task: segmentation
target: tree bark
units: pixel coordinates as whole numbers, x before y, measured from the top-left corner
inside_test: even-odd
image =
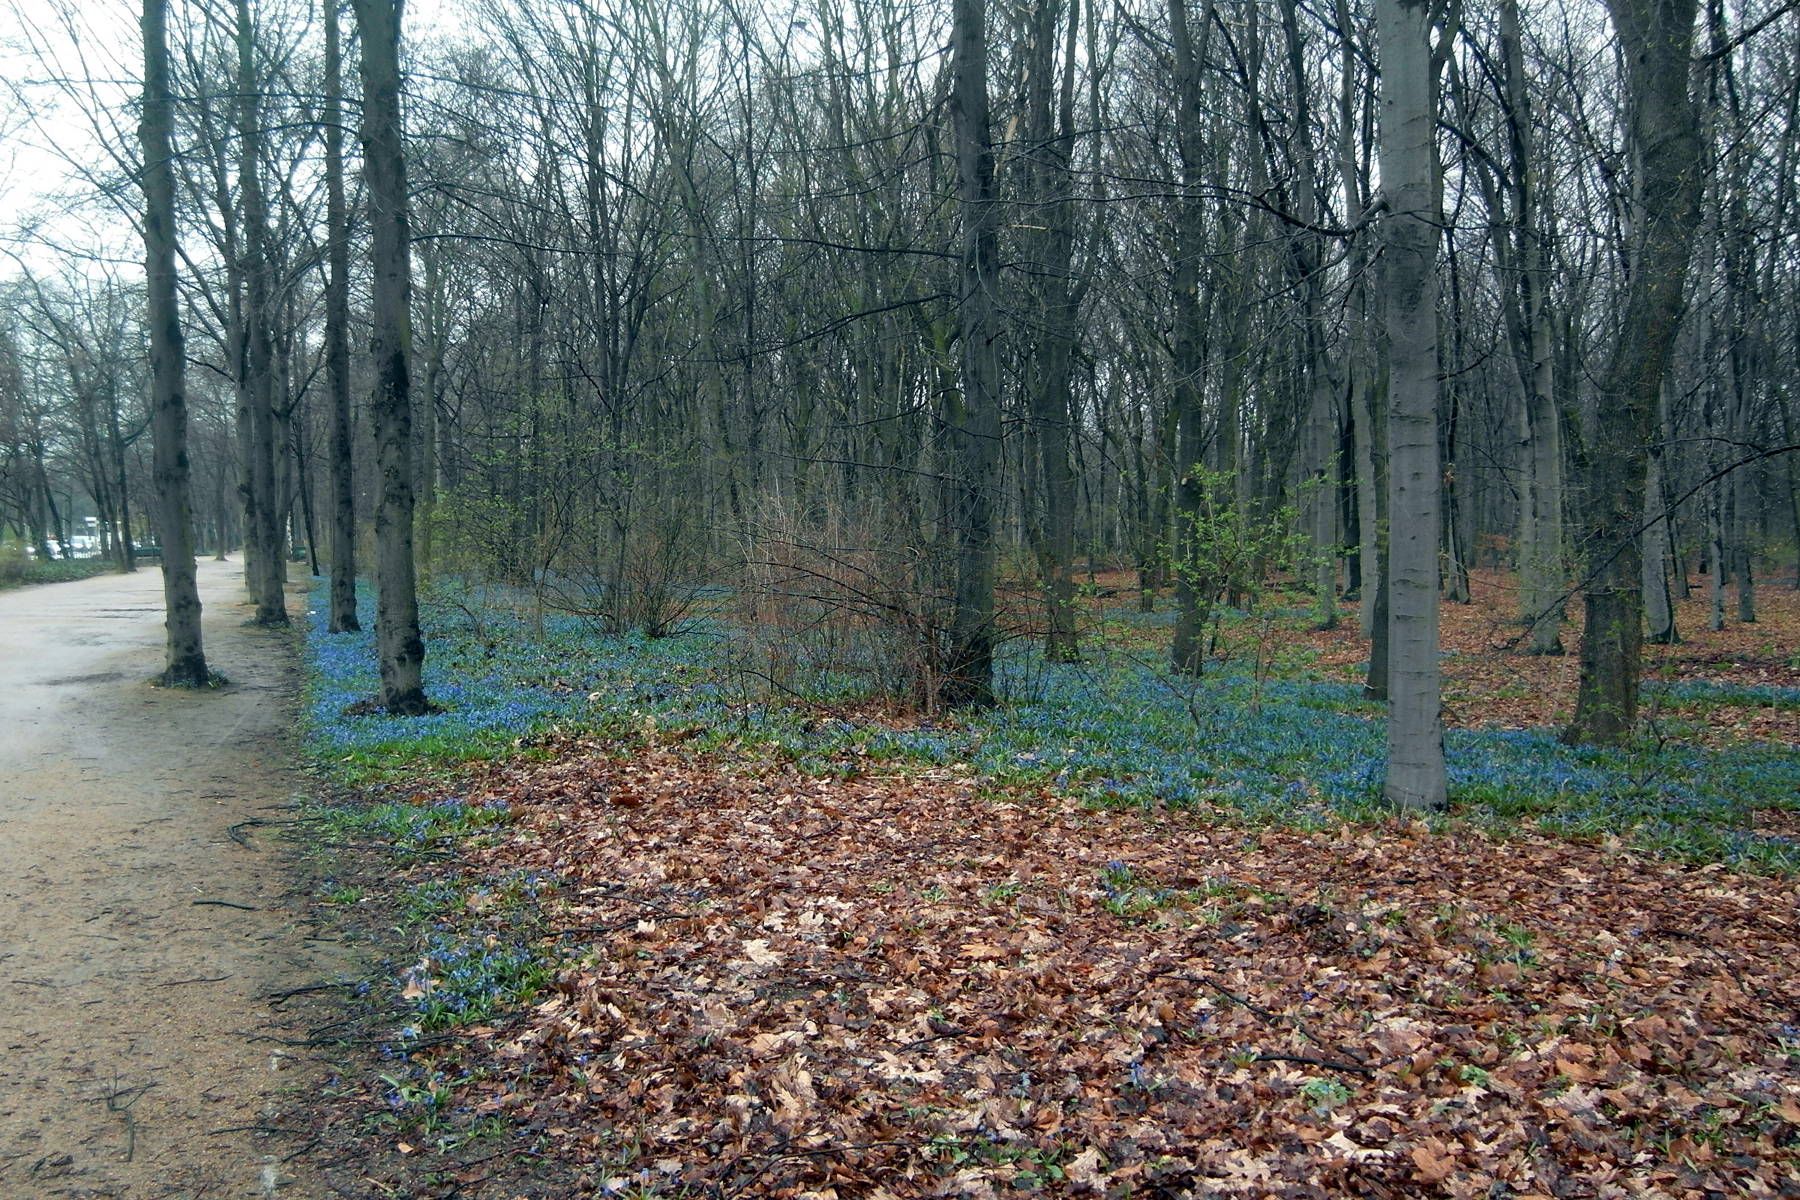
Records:
[[[143,155],[144,227],[152,398],[153,469],[156,491],[166,620],[165,665],[160,680],[167,686],[202,687],[211,681],[204,651],[194,552],[187,439],[184,344],[175,277],[175,207],[171,147],[172,108],[166,40],[166,0],[144,0],[141,21],[145,62],[144,103],[139,132]]]
[[[113,487],[117,497],[118,527],[120,531],[119,561],[121,570],[127,573],[136,572],[136,549],[132,535],[132,522],[125,454],[125,441],[121,433],[118,391],[116,380],[109,380],[104,388],[107,407],[107,440],[110,453]]]
[[[1642,585],[1649,641],[1662,644],[1674,644],[1680,641],[1668,582],[1671,536],[1663,465],[1667,440],[1666,395],[1660,404],[1665,414],[1658,426],[1666,432],[1650,450],[1644,503]]]
[[[1024,197],[1031,208],[1026,267],[1035,276],[1036,346],[1028,371],[1031,432],[1028,469],[1037,497],[1028,519],[1046,601],[1047,617],[1045,652],[1049,661],[1072,662],[1080,659],[1072,572],[1077,481],[1072,456],[1073,395],[1071,386],[1081,289],[1073,274],[1074,212],[1071,166],[1074,136],[1073,83],[1080,10],[1078,0],[1072,3],[1060,73],[1056,53],[1060,0],[1036,0],[1028,36],[1031,43],[1026,62]]]
[[[1386,228],[1384,295],[1390,351],[1388,428],[1390,443],[1389,647],[1391,675],[1388,763],[1383,797],[1393,806],[1409,811],[1442,809],[1446,803],[1439,648],[1438,554],[1441,483],[1437,419],[1441,386],[1437,358],[1437,246],[1440,221],[1436,196],[1435,114],[1430,11],[1426,0],[1378,0],[1376,14],[1383,64],[1379,159],[1390,205]]]
[[[1321,629],[1335,628],[1338,620],[1336,597],[1339,548],[1336,468],[1338,440],[1334,401],[1340,387],[1329,352],[1325,289],[1326,281],[1324,240],[1315,230],[1324,205],[1315,171],[1316,158],[1304,51],[1298,23],[1297,0],[1279,0],[1286,51],[1290,100],[1294,116],[1289,125],[1291,155],[1296,166],[1294,201],[1299,227],[1289,229],[1288,240],[1303,310],[1301,337],[1304,349],[1306,396],[1304,424],[1305,469],[1313,490],[1302,498],[1308,515],[1316,626]]]
[[[339,0],[324,0],[325,44],[325,105],[323,117],[327,183],[327,273],[325,304],[325,353],[330,406],[330,579],[328,617],[329,633],[360,630],[356,604],[354,476],[348,325],[348,241],[343,154],[342,66]]]
[[[261,122],[258,83],[254,72],[253,37],[248,0],[237,0],[239,174],[242,198],[245,248],[244,366],[249,425],[249,485],[254,504],[246,507],[256,551],[250,563],[255,624],[284,625],[288,623],[283,585],[280,506],[276,492],[274,387],[275,377],[271,326],[274,301],[268,254],[268,219],[261,183]]]
[[[1169,0],[1169,18],[1173,50],[1178,152],[1181,161],[1182,187],[1176,218],[1171,309],[1173,322],[1172,402],[1175,427],[1174,484],[1174,520],[1169,553],[1177,613],[1171,650],[1171,668],[1178,673],[1197,676],[1202,672],[1205,649],[1203,642],[1211,587],[1200,575],[1205,569],[1195,548],[1196,535],[1203,519],[1206,496],[1199,474],[1204,440],[1202,304],[1200,294],[1200,265],[1205,257],[1205,174],[1208,167],[1204,135],[1206,117],[1199,73],[1206,54],[1193,43],[1185,0]],[[1202,43],[1210,26],[1210,3],[1201,17]]]
[[[394,715],[420,715],[432,710],[423,686],[424,645],[419,624],[413,551],[414,516],[411,390],[410,259],[405,162],[402,138],[398,52],[400,15],[399,0],[352,0],[362,43],[363,120],[362,143],[373,240],[373,330],[370,351],[376,380],[371,404],[380,486],[376,520],[377,586],[378,596],[376,638],[384,708]]]
[[[1642,507],[1648,451],[1655,429],[1657,402],[1666,377],[1684,305],[1684,291],[1702,192],[1702,149],[1698,114],[1688,89],[1697,0],[1607,0],[1625,61],[1629,144],[1636,171],[1629,281],[1613,350],[1597,390],[1595,428],[1606,433],[1588,446],[1582,531],[1586,565],[1581,673],[1575,713],[1562,738],[1569,743],[1621,743],[1630,735],[1637,717],[1642,636],[1641,565],[1636,526]]]
[[[952,109],[959,202],[963,228],[960,291],[961,390],[944,398],[943,422],[948,436],[952,474],[947,499],[956,558],[955,598],[940,699],[949,706],[993,703],[996,549],[994,528],[1001,445],[999,346],[1001,327],[998,299],[998,222],[988,103],[985,0],[952,0]]]

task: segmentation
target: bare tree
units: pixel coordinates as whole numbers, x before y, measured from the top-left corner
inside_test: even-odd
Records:
[[[322,116],[328,196],[326,241],[327,259],[325,350],[330,406],[330,551],[331,573],[328,621],[329,632],[360,630],[356,607],[355,521],[352,422],[348,325],[349,258],[343,158],[342,65],[339,0],[322,0],[325,35],[325,102]]]
[[[247,457],[246,525],[249,536],[247,566],[256,624],[284,625],[289,622],[285,604],[282,523],[276,484],[275,403],[275,369],[272,327],[275,298],[270,258],[268,211],[262,184],[261,82],[254,66],[255,41],[248,0],[236,0],[239,173],[245,259],[242,275],[244,289],[241,332],[240,440]]]
[[[956,558],[955,597],[941,700],[950,705],[979,705],[993,702],[993,653],[995,644],[996,506],[1001,443],[999,348],[1000,336],[998,223],[987,87],[986,0],[953,0],[951,108],[958,176],[959,210],[963,226],[960,292],[961,390],[945,395],[942,414],[951,465],[948,504]]]
[[[400,104],[399,39],[402,0],[353,0],[362,47],[363,114],[362,142],[373,238],[373,331],[371,345],[375,383],[371,406],[376,441],[380,496],[376,514],[377,593],[376,644],[384,709],[396,715],[421,715],[431,710],[421,679],[426,648],[420,631],[413,552],[414,514],[411,390],[410,267],[408,202]]]
[[[1604,433],[1587,444],[1581,529],[1586,565],[1580,682],[1574,716],[1562,735],[1567,742],[1619,743],[1631,734],[1637,715],[1643,626],[1639,530],[1650,443],[1656,435],[1657,407],[1680,325],[1690,256],[1700,213],[1703,158],[1698,113],[1688,89],[1697,0],[1607,0],[1625,64],[1628,141],[1634,170],[1627,284],[1610,359],[1598,383],[1594,427]]]
[[[188,456],[184,342],[176,287],[174,178],[171,163],[171,101],[166,36],[166,0],[144,0],[141,22],[144,51],[144,102],[139,134],[142,145],[148,325],[152,382],[154,469],[166,619],[165,666],[160,679],[168,686],[201,687],[211,682],[204,652],[194,553]]]

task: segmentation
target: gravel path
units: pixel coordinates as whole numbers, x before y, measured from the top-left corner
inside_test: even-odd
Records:
[[[274,834],[299,783],[291,768],[297,665],[291,634],[245,627],[239,564],[205,561],[199,566],[209,660],[233,682],[215,693],[186,693],[152,688],[147,681],[162,665],[161,580],[156,568],[0,594],[0,1197],[228,1197],[315,1194],[280,1162],[297,1145],[269,1132],[286,1100],[318,1083],[314,1069],[267,1038],[295,1020],[271,1009],[270,994],[333,977],[339,948],[307,938],[294,875]]]

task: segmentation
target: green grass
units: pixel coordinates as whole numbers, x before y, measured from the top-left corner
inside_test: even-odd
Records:
[[[76,581],[116,571],[118,567],[109,559],[100,557],[69,560],[58,559],[42,560],[26,556],[15,551],[0,551],[0,591],[42,584]]]

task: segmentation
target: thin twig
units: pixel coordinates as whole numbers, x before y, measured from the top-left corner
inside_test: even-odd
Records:
[[[273,1005],[278,1005],[296,996],[313,993],[344,989],[348,989],[351,985],[339,982],[306,985],[270,993],[260,998],[264,1001]]]
[[[1375,1073],[1368,1067],[1360,1064],[1301,1054],[1271,1053],[1258,1053],[1255,1057],[1255,1061],[1264,1062],[1276,1061],[1315,1066],[1327,1069],[1369,1077]]]

